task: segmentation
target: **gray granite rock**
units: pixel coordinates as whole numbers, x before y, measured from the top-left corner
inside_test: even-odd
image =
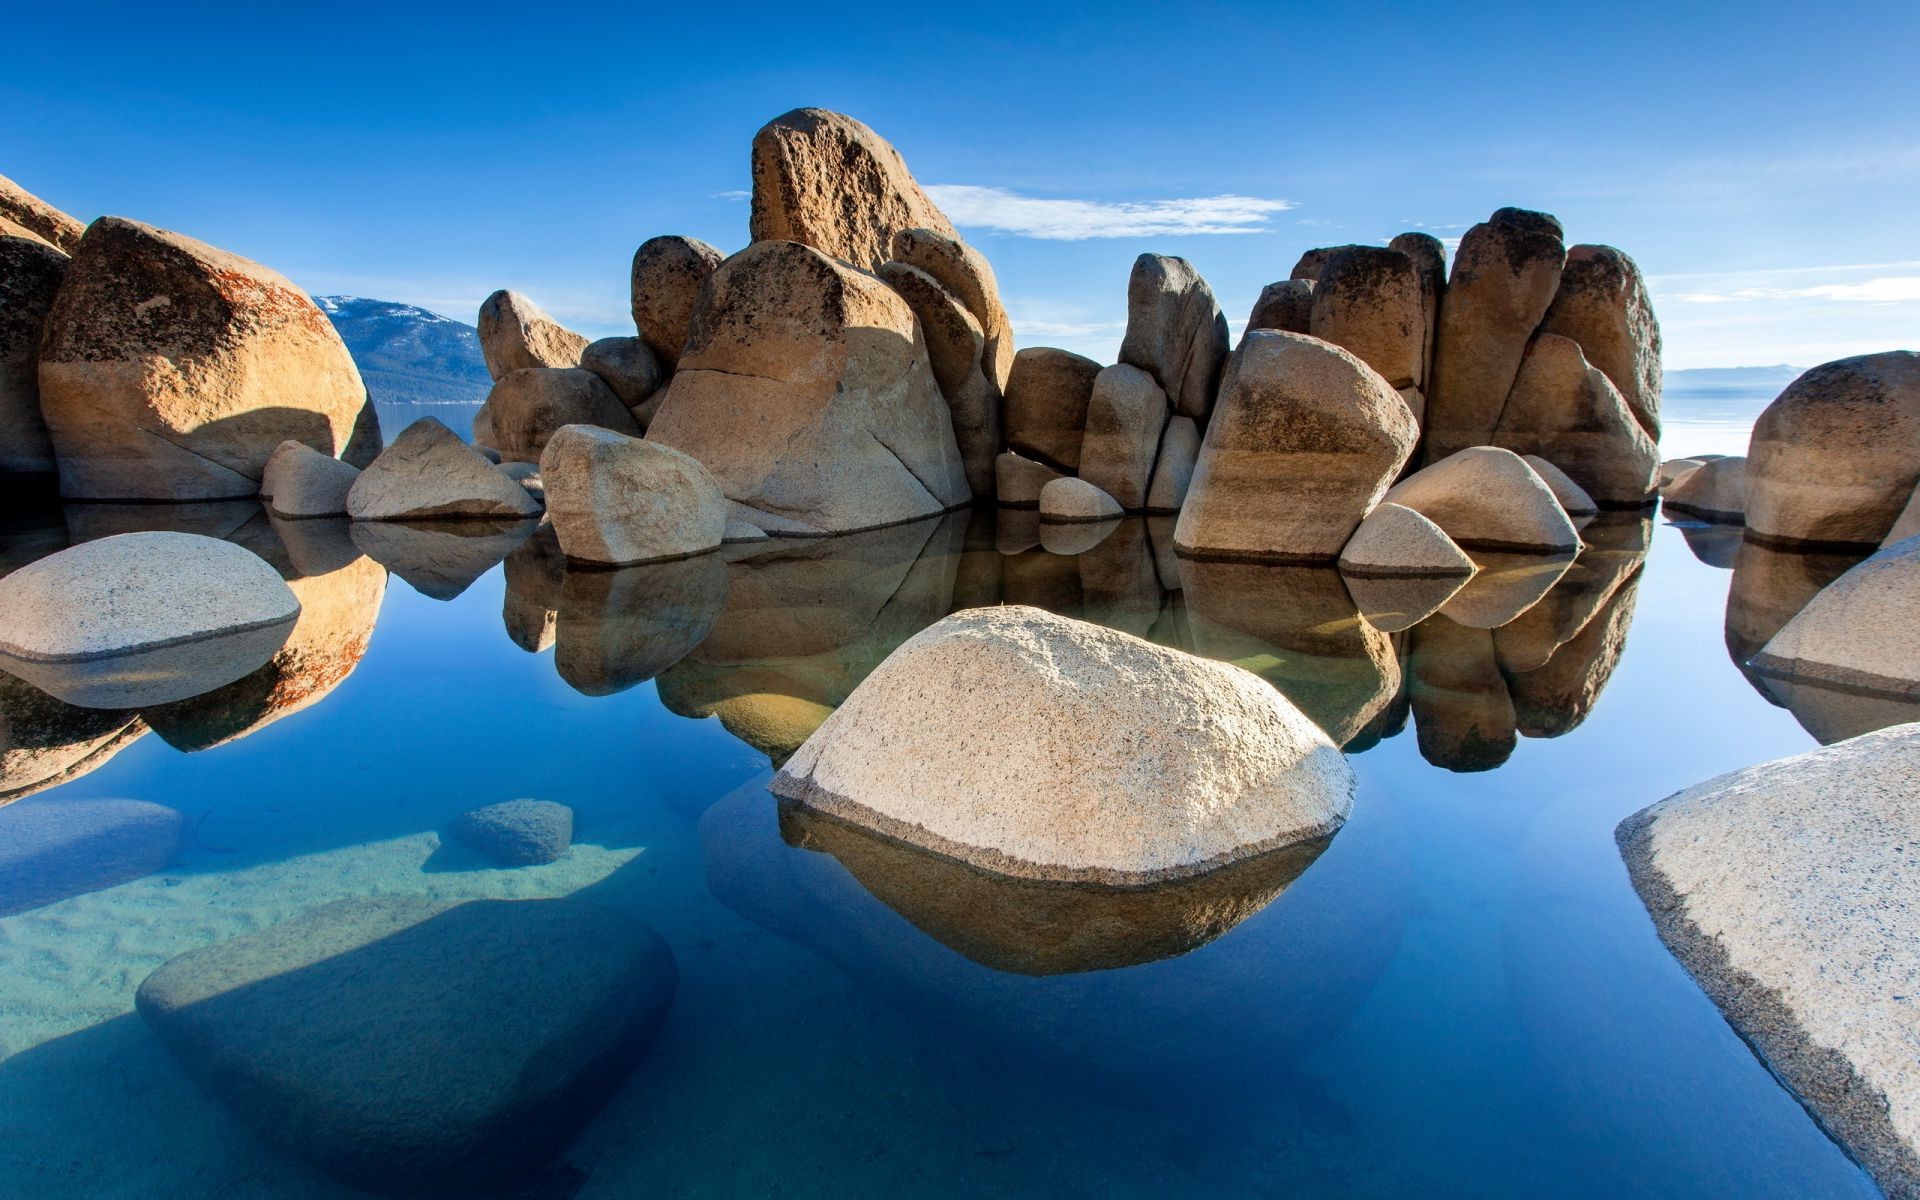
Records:
[[[1168,398],[1149,373],[1124,363],[1105,368],[1096,378],[1089,402],[1080,456],[1079,477],[1110,495],[1124,509],[1135,512],[1144,508],[1163,429],[1170,414]]]
[[[1026,508],[1038,507],[1041,490],[1051,481],[1067,477],[1059,471],[1009,450],[1001,453],[995,459],[996,499],[998,504],[1005,507]]]
[[[168,867],[179,853],[185,826],[183,815],[175,809],[142,801],[122,799],[75,799],[42,797],[0,807],[0,918],[139,879]]]
[[[1579,535],[1550,487],[1515,453],[1494,447],[1475,446],[1458,452],[1403,479],[1386,493],[1385,499],[1423,513],[1465,548],[1528,553],[1554,553],[1578,550]]]
[[[1190,417],[1204,428],[1210,415],[1229,351],[1227,324],[1211,289],[1185,259],[1145,253],[1136,260],[1128,284],[1128,320],[1119,355],[1120,361],[1146,370],[1160,384],[1176,414]]]
[[[1911,538],[1875,553],[1826,586],[1750,660],[1749,666],[1761,675],[1806,685],[1920,701],[1920,538]]]
[[[1094,485],[1076,477],[1064,477],[1048,483],[1041,490],[1038,506],[1042,522],[1063,523],[1098,522],[1121,516],[1124,510],[1112,497]]]
[[[591,342],[581,354],[580,367],[596,375],[635,418],[636,425],[644,432],[645,421],[639,416],[644,410],[650,417],[651,409],[646,406],[664,384],[666,373],[643,339],[636,337],[610,337]]]
[[[1415,576],[1466,577],[1478,570],[1474,562],[1438,525],[1417,511],[1392,502],[1382,502],[1363,521],[1340,553],[1339,564],[1343,576]]]
[[[417,520],[457,517],[516,518],[538,516],[542,506],[490,461],[437,420],[427,416],[406,427],[358,477],[348,493],[348,512],[357,522]]]
[[[262,476],[262,497],[271,513],[284,520],[341,516],[347,513],[347,496],[361,472],[351,464],[320,453],[304,443],[285,440],[268,460]]]
[[[1662,508],[1666,510],[1709,522],[1739,524],[1745,520],[1748,484],[1748,458],[1736,456],[1712,459],[1674,480],[1662,493]]]
[[[555,802],[524,798],[483,807],[462,815],[451,827],[451,834],[497,862],[510,867],[547,864],[558,860],[571,847],[574,818],[573,809]]]
[[[1005,393],[1004,423],[1008,447],[1024,456],[1065,473],[1077,472],[1088,407],[1094,382],[1102,369],[1100,364],[1073,352],[1051,347],[1028,347],[1016,353]]]
[[[540,461],[547,512],[563,550],[570,559],[607,565],[628,565],[702,553],[720,546],[728,521],[725,498],[712,474],[694,458],[666,446],[586,425],[568,425],[555,432]]]
[[[641,435],[640,423],[598,373],[583,367],[570,368],[529,368],[514,370],[496,381],[485,403],[491,426],[490,445],[499,451],[503,461],[538,461],[552,433],[567,425],[593,425],[635,438]]]

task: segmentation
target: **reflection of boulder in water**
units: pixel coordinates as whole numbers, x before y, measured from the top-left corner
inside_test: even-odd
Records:
[[[567,568],[567,561],[551,525],[544,523],[505,558],[503,569],[505,584],[502,619],[510,640],[528,653],[539,653],[553,645]]]
[[[1087,621],[1145,638],[1161,612],[1163,595],[1155,568],[1145,519],[1135,517],[1126,519],[1101,542],[1078,556],[1077,569],[1080,577],[1082,609],[1078,616]]]
[[[1409,881],[1401,850],[1384,827],[1342,831],[1332,850],[1281,895],[1219,938],[1184,954],[1125,968],[1039,977],[994,969],[928,936],[872,894],[835,858],[794,849],[782,841],[776,804],[761,785],[747,785],[711,807],[700,821],[708,888],[727,908],[830,960],[870,993],[916,1020],[961,1031],[970,1057],[996,1053],[1007,1071],[1032,1071],[1110,1104],[1183,1107],[1243,1103],[1249,1090],[1271,1085],[1276,1073],[1348,1025],[1397,951],[1405,924]]]
[[[1549,738],[1565,735],[1585,720],[1619,662],[1632,621],[1640,575],[1636,572],[1621,582],[1604,605],[1586,624],[1578,634],[1557,648],[1546,664],[1534,670],[1509,676],[1508,683],[1520,732],[1528,737]]]
[[[1712,567],[1732,570],[1736,565],[1739,552],[1744,540],[1745,530],[1742,525],[1698,524],[1689,522],[1678,526],[1689,549],[1698,561]]]
[[[957,566],[951,606],[953,610],[994,605],[1001,602],[1001,557],[997,548],[997,509],[983,506],[974,508],[966,519],[962,549]]]
[[[1105,520],[1084,522],[1062,522],[1042,521],[1039,527],[1039,543],[1048,553],[1064,556],[1081,555],[1093,549],[1113,534],[1123,523],[1124,518],[1116,516]]]
[[[667,670],[707,637],[727,598],[728,565],[717,554],[707,553],[689,558],[611,569],[573,565],[565,572],[556,626],[555,669],[563,680],[582,694],[601,697],[626,690]]]
[[[1335,743],[1343,746],[1386,705],[1400,685],[1400,666],[1388,636],[1363,620],[1334,565],[1252,563],[1184,559],[1180,562],[1188,626],[1196,654],[1237,663],[1268,680],[1325,730]]]
[[[60,701],[15,677],[0,672],[0,807],[93,771],[148,731],[145,723],[132,711],[82,708]]]
[[[447,602],[457,597],[531,535],[537,524],[534,520],[463,519],[415,522],[383,521],[357,521],[352,524],[351,537],[366,554],[398,575],[422,595]]]
[[[1544,597],[1511,621],[1496,628],[1494,637],[1500,668],[1509,676],[1537,669],[1548,662],[1559,647],[1578,635],[1644,560],[1651,531],[1651,521],[1638,515],[1614,512],[1602,515],[1586,530],[1588,544]]]
[[[881,834],[797,803],[780,801],[780,833],[788,845],[831,855],[873,896],[929,936],[975,962],[1000,971],[1039,976],[1114,969],[1176,957],[1211,942],[1270,903],[1321,855],[1332,835],[1241,860],[1204,874],[1143,886],[1126,887],[1033,880],[988,871]]]
[[[1343,581],[1357,609],[1370,625],[1384,633],[1398,633],[1411,628],[1436,612],[1469,583],[1471,576],[1358,576],[1342,574]]]
[[[187,533],[233,541],[255,548],[240,532],[256,518],[266,521],[265,508],[254,498],[178,503],[102,503],[68,504],[62,509],[72,543],[77,544],[126,533],[163,531]],[[273,539],[275,554],[280,552],[277,539]],[[272,562],[275,555],[261,554]]]
[[[366,556],[351,537],[351,522],[343,518],[280,519],[268,514],[268,525],[284,548],[287,570],[298,576],[322,576],[342,569]]]
[[[1440,613],[1416,626],[1409,634],[1409,697],[1420,753],[1429,763],[1455,772],[1487,771],[1506,762],[1517,745],[1516,709],[1496,660],[1493,631],[1463,625]]]
[[[660,700],[669,710],[694,719],[717,715],[728,730],[780,762],[899,644],[948,613],[970,513],[964,513],[828,538],[782,539],[754,557],[726,564],[726,603],[703,642],[656,678]]]
[[[1727,649],[1732,660],[1765,696],[1774,699],[1747,668],[1747,662],[1819,593],[1867,555],[1863,553],[1800,552],[1747,539],[1739,547],[1729,588],[1724,629]]]
[[[1062,615],[1078,615],[1083,609],[1082,582],[1077,562],[1073,557],[1053,554],[1043,549],[1034,548],[1003,557],[1001,577],[1003,603],[1031,606]]]
[[[121,799],[57,799],[49,797],[0,808],[0,916],[8,916],[145,877],[170,865],[179,850],[185,821],[178,810],[147,802]]]
[[[1789,711],[1800,725],[1823,745],[1897,725],[1920,721],[1920,700],[1863,689],[1853,689],[1808,681],[1785,679],[1768,675],[1753,675],[1754,683],[1768,698]]]
[[[1481,569],[1438,610],[1454,623],[1488,631],[1506,625],[1531,608],[1556,585],[1574,561],[1573,555],[1523,554],[1481,551],[1474,556]]]

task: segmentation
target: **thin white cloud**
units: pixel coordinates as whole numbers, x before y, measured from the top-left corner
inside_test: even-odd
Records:
[[[1267,233],[1271,216],[1295,207],[1290,201],[1230,195],[1133,202],[1113,202],[1024,196],[1003,188],[948,184],[927,186],[926,191],[957,225],[1047,240],[1082,240],[1094,238]]]
[[[738,189],[731,189],[713,193],[714,198],[733,201],[750,199],[752,193],[748,190]]]
[[[1741,365],[1766,362],[1819,363],[1856,354],[1915,347],[1915,330],[1920,328],[1920,260],[1651,276],[1647,282],[1663,328],[1667,365],[1671,368]]]

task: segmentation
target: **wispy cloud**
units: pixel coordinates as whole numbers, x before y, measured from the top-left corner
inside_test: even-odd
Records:
[[[1092,238],[1267,233],[1271,216],[1295,207],[1290,201],[1231,195],[1132,202],[1117,202],[1024,196],[1003,188],[949,184],[928,186],[926,191],[957,225],[1047,240],[1083,240]]]
[[[1669,367],[1727,366],[1780,361],[1816,363],[1856,354],[1915,346],[1915,330],[1920,328],[1920,260],[1650,276],[1648,285],[1661,320]]]
[[[750,190],[738,189],[731,189],[713,193],[713,198],[734,201],[750,199],[752,194]]]

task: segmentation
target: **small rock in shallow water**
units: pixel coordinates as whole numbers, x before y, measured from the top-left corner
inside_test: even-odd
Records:
[[[464,814],[452,825],[452,832],[463,841],[506,866],[540,865],[557,861],[570,848],[573,829],[573,809],[559,803],[524,798],[489,806]]]
[[[1382,503],[1364,520],[1343,549],[1339,561],[1343,575],[1466,577],[1478,570],[1474,562],[1439,526],[1418,512],[1395,503]]]
[[[271,513],[284,519],[297,519],[340,516],[347,512],[347,496],[360,472],[350,464],[320,453],[304,443],[290,440],[281,443],[268,460],[262,476],[261,495]]]
[[[169,866],[179,850],[185,821],[176,809],[136,800],[41,798],[0,808],[0,916],[12,915],[144,877]]]
[[[1525,553],[1554,553],[1578,550],[1581,538],[1552,490],[1521,457],[1506,449],[1473,445],[1407,477],[1387,491],[1385,500],[1411,508],[1429,518],[1464,548]]]
[[[1662,505],[1664,509],[1709,522],[1739,524],[1744,521],[1747,488],[1746,457],[1723,457],[1710,460],[1674,480],[1662,493]]]
[[[348,513],[357,521],[413,521],[455,517],[537,517],[541,507],[519,485],[501,475],[494,463],[436,419],[427,416],[411,424],[359,475],[348,493]]]

